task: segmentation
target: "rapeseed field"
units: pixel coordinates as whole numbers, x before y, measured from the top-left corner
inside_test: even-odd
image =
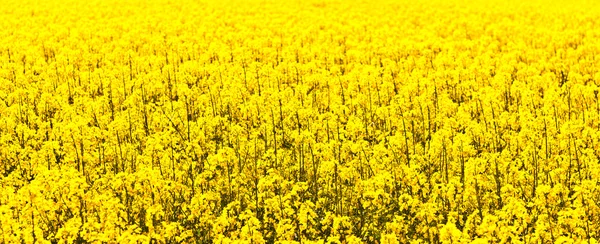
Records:
[[[598,1],[431,0],[0,0],[0,243],[598,243],[600,228],[600,8]]]

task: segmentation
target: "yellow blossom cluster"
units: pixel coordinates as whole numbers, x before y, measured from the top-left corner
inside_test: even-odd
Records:
[[[598,243],[600,229],[600,2],[583,0],[285,0],[0,0],[0,243]]]

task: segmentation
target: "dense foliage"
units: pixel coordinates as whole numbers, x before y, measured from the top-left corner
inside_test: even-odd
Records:
[[[319,243],[573,243],[597,243],[600,227],[600,10],[595,1],[518,1],[298,0],[286,1],[264,0],[107,0],[0,1],[0,243],[260,243],[286,242]]]

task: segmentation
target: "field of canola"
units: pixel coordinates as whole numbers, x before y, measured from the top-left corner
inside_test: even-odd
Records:
[[[48,0],[0,0],[0,243],[598,243],[600,231],[600,11],[597,1],[391,0],[207,0]]]

